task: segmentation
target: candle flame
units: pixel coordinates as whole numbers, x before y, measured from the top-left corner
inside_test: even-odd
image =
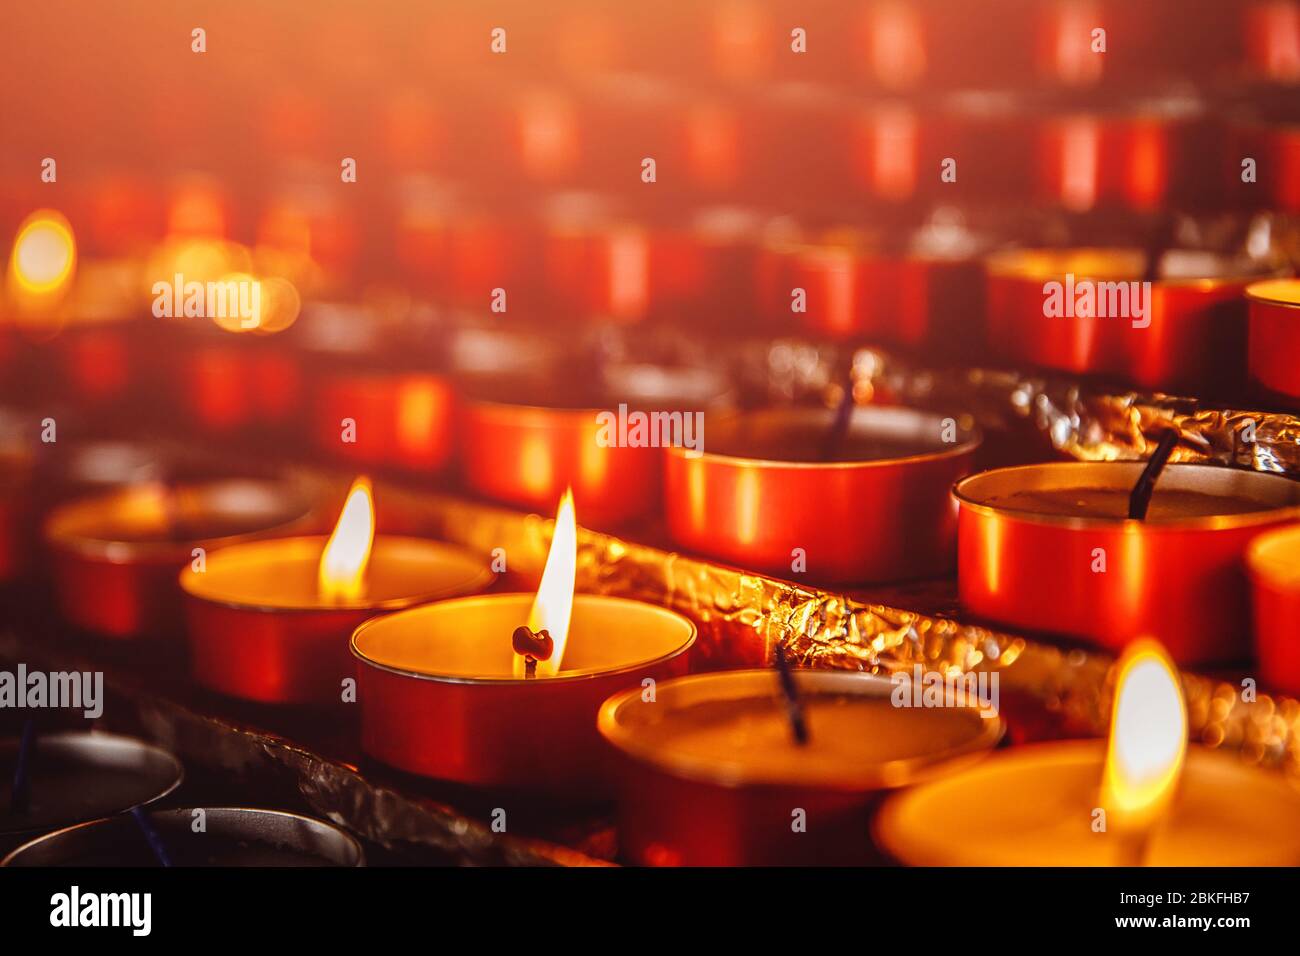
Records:
[[[1107,811],[1112,825],[1128,831],[1148,829],[1167,806],[1176,788],[1187,746],[1187,716],[1178,672],[1160,644],[1146,639],[1131,645],[1119,661],[1112,720],[1102,787],[1102,805]]]
[[[554,648],[550,660],[537,662],[537,676],[554,676],[560,670],[570,625],[576,573],[577,534],[575,508],[571,489],[566,489],[558,507],[550,549],[537,594],[529,614],[527,626],[535,632],[545,628],[551,636]],[[524,676],[525,663],[521,655],[515,655],[515,672],[517,677]]]
[[[21,293],[37,296],[44,296],[56,292],[68,282],[76,262],[76,244],[69,221],[57,212],[43,210],[29,216],[20,229],[15,239],[9,267],[11,281]]]
[[[345,501],[335,528],[324,548],[320,560],[318,576],[318,589],[321,597],[334,602],[356,601],[365,595],[366,573],[372,550],[375,523],[370,480],[360,476],[354,482]]]

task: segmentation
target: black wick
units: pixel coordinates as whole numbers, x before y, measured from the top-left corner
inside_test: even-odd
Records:
[[[821,460],[832,461],[838,455],[848,431],[854,404],[854,396],[852,368],[851,367],[843,387],[843,393],[835,408],[831,423],[824,437],[821,452]]]
[[[158,862],[162,867],[170,867],[174,865],[162,836],[148,815],[142,807],[134,807],[130,812],[132,816]]]
[[[1128,518],[1138,520],[1145,520],[1156,482],[1167,463],[1172,452],[1179,440],[1178,432],[1168,429],[1161,437],[1149,460],[1130,493]]]
[[[787,717],[795,742],[801,746],[806,745],[810,739],[803,706],[799,696],[793,670],[787,657],[784,644],[779,642],[775,648],[775,666],[778,674],[780,687],[785,701]]]
[[[24,813],[28,810],[30,791],[30,772],[36,746],[36,727],[34,718],[27,718],[23,724],[16,765],[13,773],[10,806],[11,811],[15,813]]]
[[[527,625],[521,625],[512,633],[512,646],[515,653],[525,657],[525,679],[535,679],[538,660],[549,660],[554,652],[554,642],[548,631],[544,628],[534,633]]]

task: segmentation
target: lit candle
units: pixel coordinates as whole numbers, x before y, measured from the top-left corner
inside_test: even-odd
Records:
[[[1300,334],[1296,327],[1300,312],[1300,279],[1279,279],[1249,285],[1245,292],[1249,305],[1249,370],[1252,381],[1275,399],[1281,399],[1293,408],[1300,404]]]
[[[757,865],[863,863],[874,857],[868,839],[870,812],[882,792],[926,778],[960,757],[980,756],[998,742],[1004,727],[996,715],[982,717],[977,706],[904,709],[891,700],[896,685],[887,678],[857,673],[794,671],[807,741],[801,744],[792,731],[776,671],[747,670],[689,676],[660,685],[655,699],[647,702],[636,687],[613,697],[600,708],[599,730],[619,753],[620,847],[631,861],[652,865]]]
[[[607,789],[605,754],[595,728],[596,711],[608,695],[631,686],[652,692],[656,683],[685,672],[696,631],[691,621],[671,611],[628,599],[573,593],[576,568],[576,522],[572,496],[567,492],[559,505],[551,547],[537,594],[498,594],[444,601],[366,622],[352,636],[352,652],[358,660],[358,695],[362,717],[362,747],[370,756],[405,771],[434,778],[492,788],[593,797]],[[531,666],[515,648],[514,634],[523,626],[552,640],[551,654]]]
[[[1300,526],[1289,526],[1259,535],[1247,551],[1247,563],[1252,584],[1254,649],[1262,683],[1266,686],[1300,696]]]
[[[1249,608],[1243,557],[1253,537],[1274,526],[1300,518],[1300,486],[1283,476],[1208,465],[1170,464],[1157,479],[1145,520],[1128,518],[1130,495],[1145,467],[1143,462],[1067,462],[998,469],[968,477],[953,488],[959,505],[958,582],[962,604],[972,613],[1010,627],[1082,637],[1116,650],[1136,637],[1153,636],[1167,646],[1180,663],[1236,662],[1248,657],[1246,636]]]
[[[665,501],[670,535],[682,548],[787,578],[806,573],[811,580],[865,582],[944,574],[952,565],[957,516],[948,492],[953,482],[970,471],[980,439],[978,429],[938,415],[906,409],[868,406],[849,409],[842,438],[832,439],[837,411],[816,408],[776,409],[706,419],[704,454],[698,456],[680,448],[670,449],[665,464]]]
[[[434,541],[374,533],[374,514],[369,482],[359,478],[352,486],[331,536],[299,536],[238,544],[209,552],[205,567],[186,567],[180,582],[185,595],[192,674],[201,684],[224,694],[264,703],[327,704],[343,700],[345,681],[354,675],[347,638],[358,624],[378,614],[445,597],[475,592],[487,586],[493,576],[480,560],[456,547]]]
[[[234,479],[191,484],[144,484],[65,504],[52,511],[44,525],[44,539],[51,552],[56,592],[64,616],[75,625],[100,636],[117,640],[162,635],[180,620],[180,596],[175,580],[180,568],[203,554],[243,538],[285,529],[308,515],[308,505],[299,494],[281,483]]]
[[[987,258],[987,317],[989,342],[999,342],[1003,359],[1071,373],[1104,376],[1155,390],[1230,391],[1244,383],[1247,345],[1243,289],[1260,277],[1278,273],[1278,263],[1183,249],[1164,251],[1153,273],[1149,269],[1149,254],[1138,248],[1010,250]]]
[[[1300,797],[1282,775],[1245,764],[1232,754],[1186,744],[1186,716],[1177,672],[1156,644],[1136,643],[1119,663],[1109,742],[1080,740],[1029,745],[997,754],[978,765],[896,795],[884,804],[874,827],[878,842],[895,858],[910,865],[1025,866],[1294,866],[1300,860]]]

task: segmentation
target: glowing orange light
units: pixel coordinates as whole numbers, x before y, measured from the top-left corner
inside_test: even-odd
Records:
[[[41,210],[28,217],[21,227],[15,239],[9,267],[10,278],[20,292],[41,296],[56,292],[68,282],[76,263],[76,245],[72,229],[66,218],[54,211]]]
[[[321,598],[338,603],[358,600],[364,597],[366,589],[366,572],[372,550],[375,520],[370,481],[360,476],[354,482],[345,501],[335,528],[322,552],[318,574],[318,588]]]
[[[553,652],[550,660],[537,662],[537,676],[553,676],[559,672],[569,631],[576,574],[576,559],[577,539],[575,507],[571,488],[566,490],[559,504],[549,553],[538,591],[530,612],[527,626],[535,632],[546,629],[553,640]],[[515,655],[515,677],[524,677],[525,663],[522,655]]]
[[[1164,810],[1175,792],[1187,746],[1187,718],[1178,672],[1160,644],[1145,639],[1130,646],[1120,660],[1111,727],[1102,786],[1102,806],[1106,809],[1112,828],[1137,832],[1149,828]]]

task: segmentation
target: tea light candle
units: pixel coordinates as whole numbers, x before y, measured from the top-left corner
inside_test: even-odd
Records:
[[[597,727],[619,754],[619,838],[622,852],[633,862],[651,865],[722,866],[859,863],[872,859],[869,837],[870,812],[881,793],[927,777],[988,751],[1003,735],[1002,721],[968,707],[902,709],[891,702],[894,685],[888,678],[858,673],[794,671],[807,729],[807,744],[799,744],[792,734],[775,671],[743,670],[688,676],[659,685],[654,701],[646,701],[638,687],[613,696],[601,708]]]
[[[1249,333],[1248,360],[1250,376],[1254,384],[1293,407],[1300,406],[1300,333],[1297,327],[1300,316],[1300,279],[1279,279],[1251,284],[1245,291],[1249,309]]]
[[[51,553],[56,591],[62,613],[71,623],[101,637],[124,640],[162,633],[180,620],[180,596],[175,583],[179,569],[193,560],[196,547],[211,551],[246,537],[285,529],[308,515],[308,506],[301,496],[282,482],[231,480],[175,485],[150,484],[136,486],[58,506],[45,521],[44,539]]]
[[[787,578],[805,570],[810,579],[840,582],[895,580],[941,574],[952,566],[957,516],[948,492],[953,482],[970,471],[981,438],[977,429],[940,416],[908,409],[869,406],[852,408],[845,435],[827,455],[826,443],[837,412],[818,408],[775,409],[706,419],[705,452],[696,458],[679,448],[670,449],[665,462],[665,500],[670,535],[677,544],[692,551]]]
[[[1252,587],[1254,647],[1262,681],[1265,685],[1293,695],[1300,695],[1300,526],[1288,526],[1259,535],[1251,544],[1246,557]]]
[[[573,593],[576,558],[576,527],[571,495],[560,504],[550,552],[537,594],[495,594],[440,602],[372,620],[358,628],[350,643],[357,667],[363,750],[373,758],[413,774],[494,789],[590,798],[607,790],[606,756],[594,726],[597,710],[608,695],[628,687],[646,687],[684,673],[697,630],[689,620],[664,608],[622,598]],[[522,625],[535,633],[546,630],[555,645],[550,658],[536,662],[533,678],[512,639]]]
[[[354,867],[364,865],[364,854],[358,841],[345,831],[325,821],[281,811],[236,807],[182,808],[148,813],[148,821],[162,839],[172,865],[183,867]],[[21,846],[0,861],[0,866],[27,867],[151,867],[160,865],[136,822],[128,816],[117,816],[53,832]],[[193,824],[201,810],[205,829],[196,832]]]
[[[381,613],[485,588],[493,576],[480,560],[461,549],[435,541],[388,535],[375,536],[373,506],[368,482],[360,479],[351,489],[332,535],[291,537],[237,544],[210,552],[204,570],[188,567],[181,573],[180,584],[185,596],[192,675],[204,686],[224,694],[263,703],[324,705],[342,700],[342,681],[354,673],[348,650],[348,635],[362,622]]]
[[[979,764],[891,797],[883,806],[874,827],[878,842],[896,859],[913,866],[1295,866],[1300,860],[1300,796],[1280,774],[1244,764],[1234,755],[1186,744],[1186,721],[1176,672],[1148,645],[1137,646],[1121,663],[1110,742],[1081,740],[1035,744],[998,753]]]
[[[157,801],[174,791],[182,782],[183,770],[177,758],[168,752],[135,739],[103,733],[61,732],[38,735],[30,746],[25,807],[14,807],[12,788],[21,742],[16,739],[0,742],[0,835],[41,832],[103,817]]]
[[[1138,249],[1080,248],[1014,250],[992,254],[986,261],[988,336],[1004,345],[1006,359],[1075,374],[1107,376],[1153,390],[1224,391],[1243,384],[1246,365],[1245,307],[1241,294],[1250,282],[1279,271],[1276,263],[1182,249],[1163,252],[1154,276],[1148,275],[1148,254]],[[1141,283],[1151,279],[1149,295]]]
[[[645,428],[640,440],[633,441],[629,417],[626,442],[619,433],[620,405],[629,413],[678,412],[684,441],[689,439],[684,426],[695,424],[694,411],[726,402],[729,387],[719,374],[702,368],[617,363],[601,370],[597,384],[587,384],[576,370],[556,369],[546,381],[493,378],[470,383],[461,418],[462,461],[466,483],[476,492],[499,501],[536,510],[549,509],[567,487],[571,487],[588,523],[595,527],[617,526],[646,515],[659,500],[662,451],[660,429]]]
[[[952,492],[959,503],[958,582],[961,602],[972,613],[1010,627],[1082,637],[1116,650],[1138,636],[1152,636],[1166,645],[1181,664],[1238,662],[1246,657],[1247,590],[1243,559],[1247,546],[1261,532],[1300,517],[1300,485],[1282,476],[1208,465],[1176,464],[1167,466],[1156,483],[1146,520],[1128,519],[1129,494],[1145,466],[1141,462],[1068,462],[995,469],[959,481]]]

